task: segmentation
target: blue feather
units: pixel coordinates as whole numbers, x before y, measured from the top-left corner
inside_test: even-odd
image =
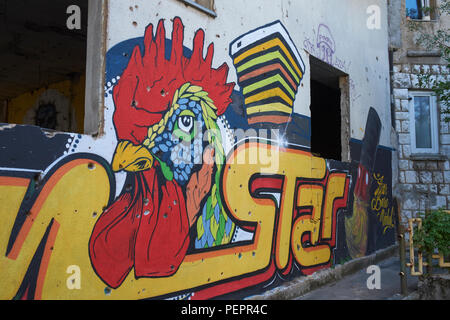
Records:
[[[219,222],[220,216],[220,209],[219,204],[216,204],[215,208],[214,209],[214,215],[217,222]]]

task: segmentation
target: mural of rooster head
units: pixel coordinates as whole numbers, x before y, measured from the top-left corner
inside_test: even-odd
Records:
[[[195,248],[206,248],[230,243],[235,226],[222,205],[219,191],[219,177],[225,157],[219,129],[216,122],[217,117],[223,114],[231,101],[230,97],[235,84],[227,83],[228,67],[225,63],[216,69],[212,67],[214,44],[209,45],[205,59],[203,55],[204,43],[204,33],[201,29],[196,32],[193,42],[193,49],[190,57],[183,52],[184,25],[177,16],[173,21],[172,42],[166,40],[164,21],[160,19],[155,35],[151,23],[146,29],[144,39],[144,53],[139,46],[135,47],[127,66],[113,90],[115,109],[113,120],[119,142],[112,160],[112,169],[116,172],[123,171],[127,172],[126,186],[120,195],[100,216],[91,235],[89,250],[92,266],[101,279],[112,288],[118,288],[133,267],[136,278],[169,276],[175,273],[183,260],[190,243],[190,229],[195,233]],[[170,49],[169,59],[167,53]]]

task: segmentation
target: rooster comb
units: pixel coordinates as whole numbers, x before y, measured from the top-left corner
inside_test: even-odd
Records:
[[[173,26],[171,44],[166,40],[166,32],[163,19],[159,20],[156,33],[152,33],[154,28],[152,24],[147,26],[144,38],[144,55],[138,46],[135,47],[128,66],[121,79],[126,79],[135,76],[139,81],[135,93],[145,95],[144,106],[156,106],[156,110],[148,110],[152,112],[162,112],[161,108],[169,108],[174,94],[177,89],[186,83],[202,87],[213,101],[217,109],[217,115],[223,114],[231,101],[230,97],[234,87],[235,83],[227,83],[228,67],[225,63],[216,69],[212,67],[212,63],[214,52],[214,46],[212,42],[208,47],[206,57],[203,57],[204,41],[205,36],[202,28],[196,31],[193,41],[193,48],[190,56],[183,51],[184,27],[180,18],[173,18]],[[170,49],[169,59],[167,53]]]

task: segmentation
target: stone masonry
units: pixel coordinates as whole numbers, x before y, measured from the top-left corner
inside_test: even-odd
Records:
[[[408,218],[415,217],[417,213],[422,212],[426,209],[432,209],[442,207],[449,208],[450,202],[450,167],[448,159],[450,152],[450,132],[449,123],[444,122],[445,116],[440,113],[439,101],[438,108],[440,124],[439,131],[439,153],[431,155],[415,155],[411,153],[411,146],[409,106],[409,90],[419,90],[424,91],[424,87],[419,87],[419,80],[418,76],[420,73],[431,74],[431,79],[442,80],[449,76],[449,71],[445,65],[394,64],[392,77],[393,89],[393,95],[395,106],[395,124],[399,142],[398,153],[398,183],[395,194],[399,197],[403,221]]]

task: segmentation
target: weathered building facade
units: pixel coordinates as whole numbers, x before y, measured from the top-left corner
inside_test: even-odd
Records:
[[[85,93],[83,130],[76,133],[48,130],[25,121],[0,125],[0,246],[1,258],[0,298],[7,299],[108,299],[180,298],[203,299],[218,297],[241,298],[278,286],[287,281],[372,253],[395,243],[392,191],[392,155],[397,137],[392,127],[390,95],[388,8],[385,0],[342,1],[319,0],[311,1],[262,0],[258,1],[168,1],[112,0],[89,2],[86,41]],[[59,104],[58,99],[31,103],[30,99],[20,99],[5,94],[6,120],[15,118],[16,105],[31,112],[30,119],[46,119],[45,124],[59,123],[49,104]],[[68,9],[67,20],[77,13]],[[54,24],[42,30],[58,30]],[[66,99],[71,111],[74,99]],[[54,85],[62,96],[68,93]]]
[[[393,90],[393,102],[395,117],[395,127],[398,134],[398,165],[394,163],[394,171],[398,169],[398,183],[394,189],[394,195],[399,198],[404,219],[416,217],[419,212],[423,212],[427,209],[448,208],[450,199],[450,169],[448,159],[450,148],[450,135],[449,126],[445,119],[444,108],[432,90],[433,84],[442,81],[448,81],[449,73],[447,62],[443,59],[439,48],[426,46],[418,41],[421,33],[434,35],[439,30],[448,30],[450,20],[448,16],[443,14],[439,15],[437,10],[422,14],[421,8],[431,6],[434,10],[441,5],[441,1],[434,1],[423,3],[412,1],[395,1],[401,16],[395,17],[400,23],[394,36],[391,40],[391,49],[394,49],[393,56],[392,82]],[[410,27],[411,23],[421,24],[417,30]]]

